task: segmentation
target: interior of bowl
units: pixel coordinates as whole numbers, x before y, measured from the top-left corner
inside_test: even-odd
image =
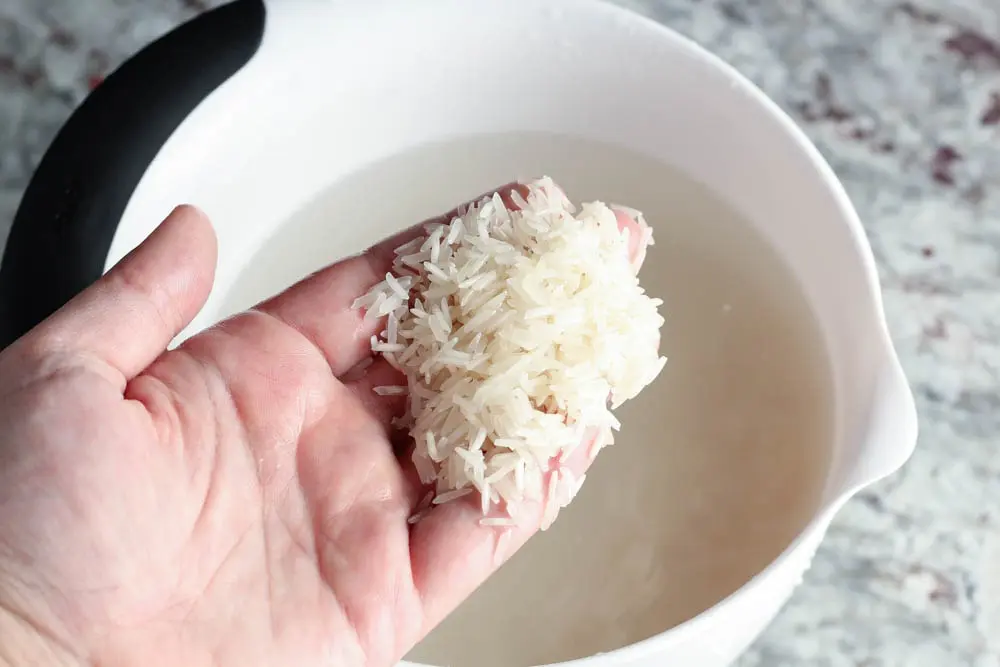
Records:
[[[667,322],[661,347],[671,360],[660,380],[620,411],[624,426],[615,447],[605,451],[592,469],[581,494],[552,530],[537,537],[409,656],[426,665],[513,667],[553,663],[609,651],[653,636],[699,614],[738,589],[777,557],[811,519],[820,503],[832,444],[832,384],[822,335],[794,276],[762,235],[709,188],[649,157],[577,137],[515,133],[469,137],[424,146],[371,165],[334,185],[288,221],[258,252],[222,303],[228,312],[245,308],[329,261],[329,248],[367,245],[384,233],[441,208],[425,198],[443,182],[454,183],[454,202],[516,175],[553,173],[572,197],[626,203],[645,211],[656,230],[656,244],[650,251],[641,278],[650,293],[664,298]],[[518,639],[482,654],[479,630],[484,616]],[[383,188],[394,195],[373,203],[370,193]],[[364,226],[341,224],[360,217]]]
[[[817,511],[826,477],[833,436],[832,384],[822,333],[793,273],[757,229],[711,189],[657,160],[616,146],[565,135],[506,133],[465,137],[421,146],[368,166],[334,184],[278,228],[260,248],[220,302],[223,312],[243,310],[329,262],[342,248],[361,249],[394,230],[447,208],[438,198],[444,182],[452,204],[511,178],[552,173],[574,199],[625,203],[645,211],[657,234],[641,278],[649,292],[664,299],[667,321],[662,346],[671,361],[658,382],[620,412],[625,425],[615,448],[606,451],[592,470],[581,495],[552,530],[533,541],[409,657],[429,665],[512,667],[553,663],[609,651],[655,635],[699,614],[738,589],[786,548]],[[485,615],[521,639],[482,655],[476,631]],[[372,192],[392,194],[375,199]]]
[[[649,292],[664,299],[666,370],[654,386],[622,410],[623,430],[616,446],[602,453],[580,495],[551,531],[536,538],[410,656],[427,664],[513,667],[570,660],[634,643],[688,620],[729,595],[773,561],[798,535],[830,494],[832,472],[852,428],[850,386],[858,383],[871,354],[853,335],[866,326],[866,311],[845,307],[846,298],[868,299],[865,269],[829,178],[773,109],[733,73],[677,37],[621,11],[585,2],[431,0],[406,4],[381,0],[371,4],[331,3],[323,9],[292,2],[272,14],[260,56],[198,109],[164,147],[129,204],[108,260],[112,264],[148,233],[154,221],[180,200],[201,205],[215,221],[220,240],[220,266],[213,296],[185,336],[280,290],[312,271],[467,198],[513,179],[550,175],[576,200],[603,199],[644,210],[656,236],[641,277]],[[478,635],[484,615],[522,641],[504,643],[502,652],[482,653]],[[489,25],[489,41],[469,27]]]

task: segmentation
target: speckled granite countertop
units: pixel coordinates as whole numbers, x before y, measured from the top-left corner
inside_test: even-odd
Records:
[[[850,502],[836,521],[802,587],[774,625],[741,662],[739,667],[1000,667],[1000,2],[987,0],[620,0],[698,40],[739,68],[798,119],[838,172],[865,222],[880,266],[891,329],[917,396],[923,431],[916,455],[904,471]],[[0,241],[5,234],[29,175],[60,124],[94,84],[130,52],[211,3],[192,0],[5,0],[0,3]]]

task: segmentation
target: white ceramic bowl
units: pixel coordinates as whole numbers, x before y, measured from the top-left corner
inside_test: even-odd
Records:
[[[365,0],[275,0],[242,0],[191,24],[128,64],[87,102],[52,148],[24,202],[0,276],[10,319],[26,327],[136,246],[177,202],[200,204],[216,222],[221,243],[218,281],[208,304],[186,334],[196,331],[245,304],[232,297],[233,286],[273,233],[335,182],[376,161],[426,143],[480,134],[538,131],[601,141],[648,155],[707,185],[754,224],[793,270],[819,322],[833,371],[833,454],[819,509],[791,545],[757,576],[707,611],[661,634],[619,650],[568,663],[574,667],[720,667],[730,664],[766,626],[798,584],[837,509],[857,490],[896,470],[910,455],[916,439],[915,407],[886,330],[873,258],[858,219],[834,174],[796,126],[762,93],[723,62],[668,29],[616,7],[587,0]],[[394,221],[388,218],[331,223],[321,237],[326,245],[306,244],[293,266],[274,268],[265,291],[363,247],[378,238],[490,185],[485,172],[451,179],[426,196],[411,196],[412,216]],[[65,273],[40,279],[30,267],[58,251]],[[104,167],[80,156],[103,140]],[[11,285],[43,282],[30,300]],[[28,219],[46,221],[42,231],[28,229]],[[162,122],[138,122],[144,114]],[[198,61],[198,48],[212,56]]]

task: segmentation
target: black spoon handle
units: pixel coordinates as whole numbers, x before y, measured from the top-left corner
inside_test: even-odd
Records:
[[[264,36],[266,14],[263,0],[237,0],[196,17],[143,49],[102,82],[72,115],[51,144],[29,184],[17,211],[0,267],[0,350],[21,336],[101,276],[118,223],[140,179],[168,138],[201,101],[248,63],[258,49]]]

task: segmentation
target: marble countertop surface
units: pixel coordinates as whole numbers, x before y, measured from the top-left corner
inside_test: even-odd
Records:
[[[903,471],[854,499],[838,516],[805,581],[781,616],[740,662],[740,667],[1000,667],[1000,2],[981,0],[619,0],[688,35],[726,59],[766,91],[802,125],[843,180],[866,225],[879,264],[891,330],[916,393],[922,431],[916,454]],[[217,2],[193,0],[5,0],[0,3],[0,242],[4,238],[28,177],[59,126],[92,86],[128,55],[185,18]]]

